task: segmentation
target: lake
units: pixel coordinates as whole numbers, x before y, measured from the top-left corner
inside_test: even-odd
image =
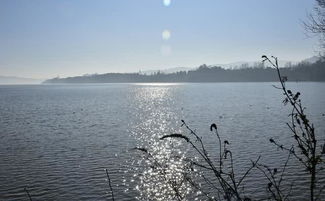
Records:
[[[111,178],[116,200],[134,200],[149,189],[154,189],[160,182],[142,181],[147,170],[143,165],[143,157],[132,148],[139,146],[144,146],[151,150],[168,152],[168,148],[158,140],[162,135],[174,133],[186,133],[180,120],[185,120],[188,125],[200,135],[213,155],[218,150],[217,143],[211,136],[210,125],[216,122],[221,138],[229,141],[232,149],[237,171],[241,172],[251,164],[250,160],[254,160],[261,154],[261,161],[273,167],[281,167],[287,155],[268,142],[271,137],[285,144],[292,144],[291,134],[285,123],[289,121],[290,105],[284,106],[282,92],[271,85],[278,83],[186,83],[182,84],[166,83],[148,83],[144,84],[94,84],[72,85],[0,85],[0,200],[28,200],[24,187],[27,187],[34,200],[110,200],[110,191],[105,171],[107,168]],[[302,100],[310,119],[314,123],[320,144],[325,142],[325,83],[298,82],[287,84],[294,91],[300,90]],[[288,174],[295,178],[294,198],[302,200],[304,191],[308,188],[306,176],[299,169],[299,164],[293,158]],[[248,179],[246,189],[251,188],[254,196],[263,196],[265,188],[263,179]],[[185,152],[191,149],[184,143],[180,143],[181,150]],[[147,182],[147,187],[142,184]]]

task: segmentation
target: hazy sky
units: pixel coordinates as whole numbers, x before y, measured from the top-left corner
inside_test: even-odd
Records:
[[[62,77],[92,73],[121,72],[136,72],[140,70],[157,69],[162,69],[181,66],[194,67],[204,63],[209,64],[229,63],[239,61],[252,61],[259,60],[262,54],[272,54],[277,56],[282,60],[290,60],[297,61],[317,54],[318,46],[317,38],[308,38],[305,34],[302,22],[315,4],[314,0],[164,0],[14,0],[0,0],[0,75],[20,76],[38,78],[50,78],[58,75]]]

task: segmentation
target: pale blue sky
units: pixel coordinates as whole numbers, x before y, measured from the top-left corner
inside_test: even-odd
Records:
[[[317,54],[318,42],[316,38],[307,38],[301,22],[306,19],[307,12],[311,12],[314,5],[314,0],[171,0],[170,6],[165,6],[162,0],[0,0],[0,75],[18,76],[38,78],[50,78],[58,75],[62,77],[92,73],[121,72],[136,72],[140,70],[157,69],[162,69],[181,66],[194,67],[204,63],[209,64],[215,64],[258,60],[262,54],[273,54],[284,60],[298,61]],[[165,29],[171,36],[163,38],[162,34]]]

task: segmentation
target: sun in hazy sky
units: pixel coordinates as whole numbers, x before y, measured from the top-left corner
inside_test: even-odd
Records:
[[[163,0],[163,4],[168,7],[169,5],[170,7],[171,1],[171,0]]]
[[[276,55],[283,60],[298,61],[314,55],[317,50],[317,38],[307,38],[301,22],[306,18],[307,13],[312,11],[314,0],[274,0],[270,1],[250,0],[238,0],[234,1],[224,0],[212,1],[184,0],[140,0],[110,1],[104,0],[92,1],[50,0],[46,1],[32,0],[28,1],[18,0],[0,0],[0,75],[6,75],[39,78],[50,78],[59,75],[63,77],[91,73],[124,72],[136,72],[140,70],[157,69],[163,69],[173,67],[195,67],[204,63],[209,64],[218,64],[242,61],[254,61],[259,60],[261,54],[269,54]]]

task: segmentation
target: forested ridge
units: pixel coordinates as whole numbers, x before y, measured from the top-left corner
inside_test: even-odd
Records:
[[[112,83],[145,82],[270,82],[277,81],[276,70],[270,67],[264,67],[264,65],[235,69],[227,69],[217,66],[208,66],[204,64],[199,67],[195,70],[185,71],[181,71],[174,73],[169,73],[169,74],[158,72],[152,74],[136,73],[112,73],[88,75],[63,78],[55,78],[47,80],[43,83]],[[308,63],[300,63],[293,66],[281,68],[282,75],[287,77],[288,81],[325,81],[325,61],[318,61],[312,64]]]

